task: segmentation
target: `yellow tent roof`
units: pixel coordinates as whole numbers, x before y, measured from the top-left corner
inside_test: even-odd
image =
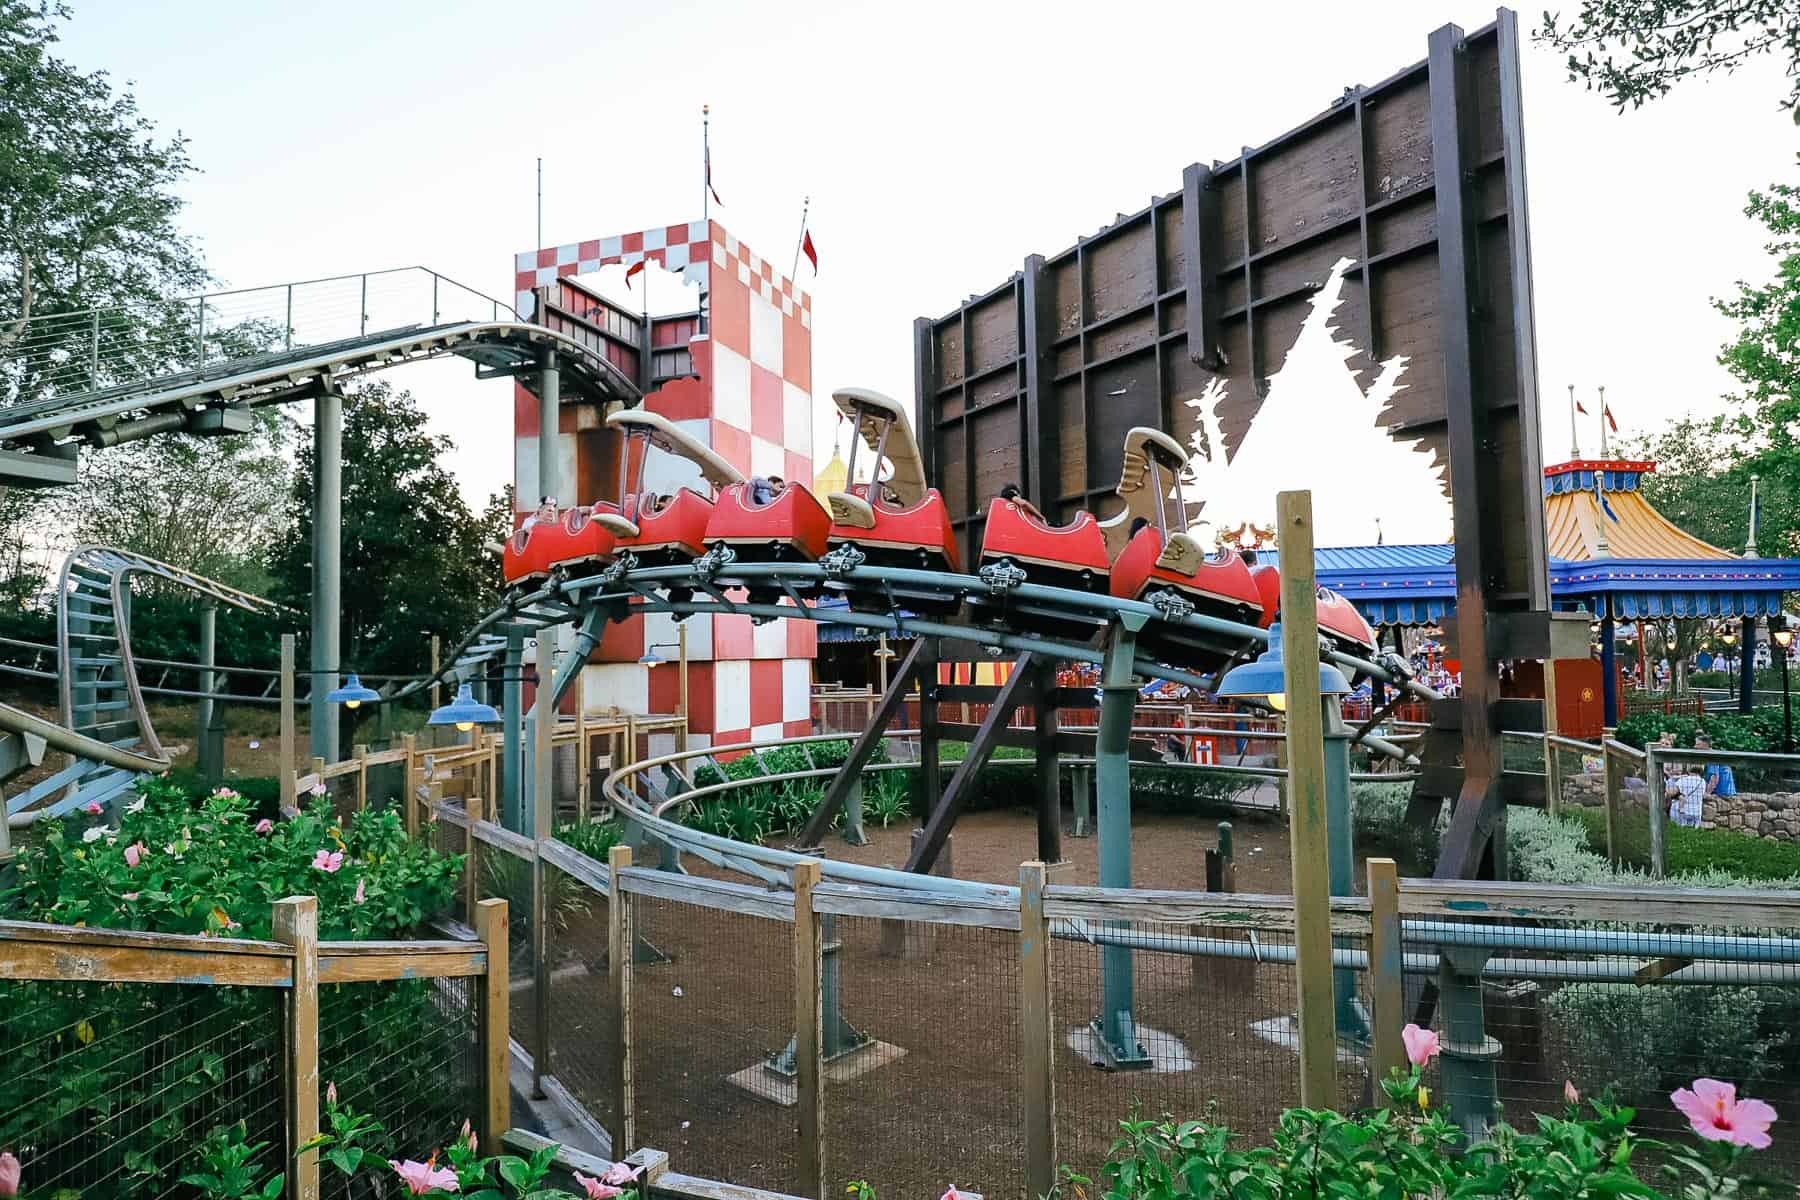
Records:
[[[815,473],[812,490],[816,495],[825,496],[846,490],[848,479],[848,468],[834,443],[831,458],[827,464]]]
[[[1636,460],[1577,460],[1545,468],[1544,475],[1547,549],[1551,557],[1580,562],[1600,558],[1723,560],[1739,557],[1684,532],[1664,517],[1638,491],[1642,477],[1655,469],[1655,462]]]

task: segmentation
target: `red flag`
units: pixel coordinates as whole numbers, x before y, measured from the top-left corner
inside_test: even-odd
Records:
[[[710,148],[709,143],[705,149],[705,183],[714,203],[722,205],[722,201],[713,185],[711,171]]]
[[[1577,413],[1584,415],[1588,415],[1588,412],[1578,399],[1574,401]]]
[[[1618,433],[1618,426],[1610,410],[1610,406],[1607,405],[1603,407],[1603,415],[1610,429],[1613,433]]]
[[[818,268],[818,258],[809,230],[803,233],[802,251],[808,259],[816,275]]]
[[[644,271],[647,263],[647,259],[639,261],[628,268],[625,277],[625,281],[629,289],[632,278],[636,275]]]

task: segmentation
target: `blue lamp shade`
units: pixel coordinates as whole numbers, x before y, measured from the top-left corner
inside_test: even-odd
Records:
[[[328,693],[326,697],[327,702],[340,703],[352,709],[365,702],[378,702],[382,699],[378,692],[363,685],[355,672],[351,672],[342,686]]]
[[[498,724],[501,717],[494,707],[478,702],[473,698],[470,684],[464,681],[460,686],[456,697],[449,703],[433,710],[428,719],[429,725],[453,725],[465,732],[471,729],[477,724]]]
[[[654,650],[649,650],[638,660],[638,664],[652,667],[662,664],[667,660],[656,654]]]
[[[1266,699],[1270,706],[1279,711],[1286,710],[1286,684],[1280,623],[1271,626],[1269,648],[1254,661],[1234,667],[1223,679],[1217,693],[1221,697]],[[1336,666],[1320,661],[1319,666],[1319,690],[1322,695],[1341,695],[1352,691],[1348,681]]]

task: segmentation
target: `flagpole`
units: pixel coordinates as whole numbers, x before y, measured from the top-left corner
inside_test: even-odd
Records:
[[[1571,431],[1571,459],[1577,461],[1580,457],[1580,453],[1576,412],[1575,385],[1571,384],[1569,388]]]
[[[537,186],[536,205],[536,248],[543,249],[542,221],[542,202],[543,198],[542,175],[542,158],[540,155],[536,161],[536,182]]]
[[[810,202],[810,196],[804,197],[802,220],[788,279],[793,280],[797,278],[797,265],[806,232],[806,225]]]
[[[710,106],[703,103],[703,221],[709,220],[710,215],[709,206],[711,185],[710,178]]]
[[[1604,396],[1605,387],[1601,384],[1598,389],[1600,404],[1601,459],[1609,459],[1609,453],[1607,435],[1607,408]]]

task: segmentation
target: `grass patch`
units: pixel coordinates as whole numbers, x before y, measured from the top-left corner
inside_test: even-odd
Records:
[[[1800,844],[1772,842],[1734,830],[1689,828],[1665,824],[1665,869],[1669,876],[1718,871],[1752,881],[1786,880],[1800,875]],[[1649,825],[1642,810],[1627,810],[1625,826],[1614,833],[1621,860],[1627,865],[1647,870],[1650,864]],[[1605,812],[1598,808],[1564,809],[1564,813],[1578,819],[1587,832],[1588,844],[1596,853],[1606,854]]]

